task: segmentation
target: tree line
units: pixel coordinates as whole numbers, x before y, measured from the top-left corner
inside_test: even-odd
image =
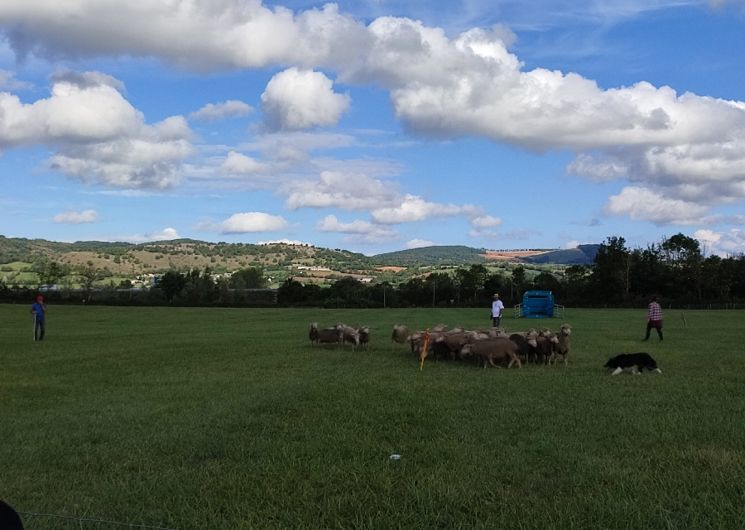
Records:
[[[610,236],[600,246],[592,264],[569,266],[560,275],[545,271],[529,278],[525,268],[518,266],[510,274],[490,272],[484,265],[476,264],[456,269],[454,274],[435,272],[416,277],[395,286],[388,283],[364,285],[351,278],[342,279],[326,289],[289,279],[278,290],[278,303],[286,305],[320,305],[332,307],[407,307],[488,306],[494,293],[498,293],[508,307],[520,303],[525,290],[551,290],[558,304],[577,307],[599,306],[618,307],[640,307],[652,296],[657,296],[667,305],[689,305],[698,306],[745,303],[745,256],[704,256],[697,240],[680,233],[644,248],[627,248],[624,237]]]
[[[698,241],[680,233],[644,248],[628,248],[623,237],[609,237],[600,245],[592,265],[572,265],[555,274],[546,270],[536,274],[519,265],[510,271],[491,272],[484,264],[463,265],[452,272],[427,272],[398,284],[387,282],[364,284],[350,277],[342,278],[327,288],[289,278],[276,290],[266,289],[267,281],[262,267],[249,267],[236,271],[228,278],[215,276],[209,268],[181,272],[173,270],[163,274],[153,288],[140,290],[108,288],[95,290],[93,284],[100,279],[102,272],[89,263],[70,271],[53,262],[43,262],[36,267],[41,284],[52,284],[65,274],[75,274],[81,288],[49,293],[50,297],[69,302],[144,305],[231,306],[253,306],[268,305],[342,307],[460,307],[488,306],[493,294],[498,292],[507,307],[520,303],[524,291],[534,289],[553,291],[557,303],[568,306],[640,307],[652,296],[659,296],[666,305],[695,305],[745,303],[745,256],[704,256]],[[33,290],[13,288],[0,283],[0,298],[4,301],[26,301],[33,296]]]

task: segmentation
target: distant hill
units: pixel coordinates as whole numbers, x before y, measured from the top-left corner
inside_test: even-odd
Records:
[[[372,262],[382,265],[408,266],[425,265],[456,265],[485,263],[484,249],[477,249],[465,246],[430,246],[380,254],[371,257]]]
[[[589,264],[593,263],[600,244],[587,244],[585,245],[580,245],[576,248],[551,251],[537,255],[522,258],[522,261],[535,264],[559,264],[574,265]]]
[[[213,243],[184,239],[136,244],[120,242],[105,242],[95,241],[63,243],[39,239],[9,238],[0,235],[0,264],[19,262],[33,263],[42,260],[50,260],[73,266],[92,262],[96,268],[105,269],[116,275],[128,275],[161,272],[171,269],[185,270],[209,267],[215,271],[229,271],[251,266],[260,266],[264,268],[279,268],[290,265],[303,265],[329,267],[340,271],[372,268],[369,258],[362,254],[339,249],[327,249],[304,245],[290,245],[281,243],[261,245],[234,243]]]
[[[600,245],[581,245],[575,249],[542,251],[538,250],[492,251],[464,246],[433,246],[380,254],[371,257],[341,249],[328,249],[305,245],[294,245],[279,243],[260,245],[237,243],[212,243],[189,239],[183,239],[137,244],[122,242],[80,241],[71,244],[40,239],[9,238],[0,235],[0,266],[15,262],[32,263],[42,260],[49,260],[72,266],[84,265],[90,262],[99,269],[108,271],[111,275],[129,277],[146,273],[159,273],[170,269],[183,270],[210,268],[215,272],[233,271],[241,268],[259,266],[267,270],[280,271],[302,266],[327,268],[340,274],[353,273],[368,275],[383,266],[415,267],[419,266],[484,264],[495,260],[539,264],[591,264]]]
[[[505,261],[516,263],[547,264],[561,264],[572,265],[593,263],[595,256],[600,245],[591,244],[580,246],[574,249],[556,250],[533,250],[495,251],[462,246],[432,246],[387,253],[376,255],[371,258],[374,262],[382,265],[411,266],[422,265],[426,266],[437,265],[463,265]]]

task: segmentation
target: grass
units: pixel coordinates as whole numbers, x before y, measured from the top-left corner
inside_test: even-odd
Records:
[[[745,353],[740,333],[745,311],[666,311],[665,342],[642,343],[645,310],[568,310],[565,318],[574,328],[570,368],[528,366],[520,370],[484,370],[471,365],[427,361],[422,372],[404,346],[391,347],[388,335],[394,322],[421,328],[441,322],[476,327],[488,326],[487,309],[343,310],[50,307],[46,342],[34,344],[27,306],[0,306],[3,329],[0,388],[0,496],[20,511],[102,519],[178,529],[319,528],[508,528],[512,529],[575,528],[639,529],[660,528],[740,528],[745,516]],[[311,347],[306,335],[309,322],[370,324],[374,339],[369,353]],[[611,377],[600,367],[612,353],[649,350],[665,373]],[[117,528],[108,524],[25,515],[27,529]],[[509,318],[502,322],[510,331],[538,324],[559,327],[559,320],[523,321]]]

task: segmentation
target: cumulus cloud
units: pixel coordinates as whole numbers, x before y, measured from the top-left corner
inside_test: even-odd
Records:
[[[282,238],[284,239],[271,240],[267,241],[260,241],[256,243],[259,245],[263,245],[282,244],[300,246],[313,246],[309,243],[307,243],[297,240],[291,240]]]
[[[142,188],[165,189],[178,184],[182,178],[182,163],[193,151],[193,146],[188,139],[189,131],[184,119],[180,117],[173,117],[152,125],[142,125],[134,136],[125,136],[107,141],[79,145],[73,144],[65,146],[58,153],[50,158],[50,167],[87,183],[124,188]]]
[[[566,168],[567,173],[584,177],[597,182],[604,182],[616,180],[625,177],[629,174],[629,169],[622,159],[611,155],[593,156],[589,153],[581,153]]]
[[[0,24],[14,28],[6,37],[19,58],[31,54],[46,58],[112,55],[159,57],[180,66],[197,70],[212,70],[228,68],[257,68],[278,64],[319,64],[323,61],[342,62],[352,61],[364,44],[365,36],[352,16],[340,14],[334,3],[295,14],[287,8],[264,6],[261,1],[229,0],[153,0],[145,2],[116,2],[109,0],[77,0],[73,2],[50,2],[46,0],[25,0],[21,2],[0,2]]]
[[[27,104],[11,93],[0,91],[0,146],[11,146],[35,144],[54,144],[102,142],[133,134],[144,125],[142,116],[108,80],[94,84],[94,73],[72,79],[68,76],[60,77],[52,84],[51,97]]]
[[[57,149],[49,161],[51,168],[87,183],[124,188],[166,188],[180,182],[182,161],[193,152],[190,129],[182,117],[172,117],[153,124],[146,124],[142,115],[121,94],[122,84],[110,76],[94,72],[77,73],[65,72],[54,76],[50,97],[26,104],[16,96],[7,92],[0,92],[0,147],[46,144]]]
[[[242,117],[250,114],[253,109],[249,104],[236,100],[228,100],[221,103],[210,103],[189,115],[189,119],[200,121],[216,121],[228,118]]]
[[[181,237],[180,236],[175,228],[167,227],[162,230],[152,233],[127,235],[116,237],[109,240],[114,241],[124,241],[134,243],[141,243],[157,241],[162,241],[178,239]]]
[[[179,239],[180,237],[176,229],[171,227],[167,227],[161,231],[150,234],[149,235],[150,238],[155,241],[162,240],[168,240]]]
[[[263,232],[271,232],[285,229],[288,225],[287,221],[282,217],[261,212],[246,212],[234,214],[221,222],[215,223],[208,221],[203,222],[198,225],[198,229],[211,232],[218,232],[222,234],[237,234]]]
[[[276,75],[267,87],[262,104],[270,128],[289,130],[335,124],[350,103],[347,96],[333,92],[333,81],[315,69],[333,72],[342,83],[373,83],[389,91],[394,113],[412,133],[441,137],[478,136],[534,150],[564,149],[578,154],[568,171],[597,180],[628,179],[637,187],[651,186],[667,200],[708,206],[745,198],[745,103],[683,93],[642,81],[628,86],[606,89],[578,74],[542,68],[528,69],[509,48],[509,38],[499,29],[471,29],[456,35],[405,17],[380,17],[365,25],[332,5],[297,12],[243,0],[155,0],[144,2],[26,0],[0,3],[0,27],[17,56],[74,57],[105,54],[156,57],[193,69],[254,68],[289,65],[289,69]],[[61,93],[44,102],[26,105],[8,94],[0,93],[0,147],[29,143],[29,138],[115,138],[120,130],[142,129],[142,120],[112,86],[102,83],[85,86],[59,82]],[[64,104],[53,115],[44,109],[63,99],[74,111],[74,121]],[[650,3],[635,2],[629,11],[637,12]],[[594,13],[606,15],[616,8],[596,7]],[[736,4],[742,1],[711,0],[712,5]],[[612,211],[631,213],[632,209],[614,204]],[[656,216],[658,222],[680,217],[666,214]],[[127,24],[104,24],[108,20],[128,20]],[[132,185],[141,182],[134,176],[124,180]],[[91,102],[90,112],[81,107],[81,101]],[[153,186],[152,178],[140,185]],[[387,213],[404,217],[403,211]],[[665,209],[677,210],[674,202]]]
[[[470,215],[469,221],[471,228],[468,235],[473,238],[490,238],[492,239],[497,237],[497,233],[494,229],[503,222],[500,218],[485,214],[474,208],[470,208],[465,211]]]
[[[387,227],[374,224],[367,221],[360,220],[356,220],[346,223],[339,221],[335,215],[328,215],[316,225],[320,231],[327,232],[335,232],[362,236],[366,241],[382,241],[389,240],[396,237],[397,233],[393,230]]]
[[[493,228],[500,225],[503,222],[500,218],[488,215],[477,215],[470,219],[471,226],[476,229],[486,229]]]
[[[297,209],[302,207],[321,208],[339,208],[347,210],[367,210],[375,208],[383,204],[394,204],[397,197],[396,186],[378,179],[371,178],[365,175],[325,171],[320,174],[318,181],[304,180],[290,183],[284,186],[280,192],[287,196],[286,205],[289,209]]]
[[[432,241],[421,239],[413,239],[408,241],[407,241],[405,245],[407,249],[422,248],[436,245]]]
[[[694,232],[693,237],[701,243],[702,249],[705,253],[719,255],[724,257],[729,256],[741,256],[745,247],[745,230],[734,228],[724,232],[718,232],[707,229],[701,229]]]
[[[91,223],[96,221],[98,217],[97,212],[94,210],[91,209],[78,212],[70,210],[56,215],[52,218],[55,223],[72,224],[76,224]]]
[[[221,166],[224,172],[234,174],[247,175],[259,173],[267,169],[267,165],[258,161],[251,157],[231,150]]]
[[[271,79],[261,97],[262,105],[267,126],[270,130],[299,130],[322,126],[335,125],[350,105],[350,96],[333,92],[333,82],[322,73],[308,70],[299,70],[295,66],[277,74]]]
[[[454,216],[473,213],[476,209],[471,205],[459,206],[452,204],[444,204],[427,201],[418,196],[407,194],[396,206],[373,209],[371,215],[375,222],[383,224],[393,224],[422,221],[432,217],[441,217]]]
[[[605,207],[605,211],[610,215],[626,215],[635,220],[652,222],[659,225],[668,224],[694,224],[700,222],[702,217],[706,212],[708,208],[689,202],[667,198],[652,190],[638,187],[625,187],[620,193],[611,197]]]

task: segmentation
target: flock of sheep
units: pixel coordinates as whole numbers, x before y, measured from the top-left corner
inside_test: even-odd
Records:
[[[443,324],[424,331],[411,331],[406,325],[394,325],[391,337],[392,341],[402,344],[409,343],[411,352],[418,355],[421,367],[427,357],[477,362],[485,367],[492,366],[521,367],[523,363],[555,364],[561,361],[566,367],[570,348],[571,325],[563,324],[557,334],[547,329],[508,333],[499,328],[493,328],[482,330],[466,330],[460,327],[449,329]],[[338,345],[351,344],[353,350],[359,347],[367,348],[370,340],[370,327],[353,327],[340,323],[333,326],[320,328],[316,322],[310,325],[309,338],[313,344],[334,344]]]
[[[312,344],[337,344],[342,345],[347,343],[351,344],[353,350],[359,347],[367,348],[370,338],[370,328],[366,326],[354,327],[338,322],[335,326],[319,328],[317,322],[310,325],[309,337]]]
[[[409,343],[412,353],[417,353],[420,360],[420,367],[428,356],[455,360],[474,361],[486,367],[491,366],[521,367],[523,363],[554,364],[560,360],[567,366],[570,348],[571,326],[564,323],[557,334],[547,329],[538,330],[532,329],[525,332],[515,332],[508,334],[500,328],[493,328],[482,330],[467,330],[460,328],[449,329],[443,325],[434,326],[431,330],[411,332],[406,326],[400,325],[393,326],[392,340],[399,343]]]

